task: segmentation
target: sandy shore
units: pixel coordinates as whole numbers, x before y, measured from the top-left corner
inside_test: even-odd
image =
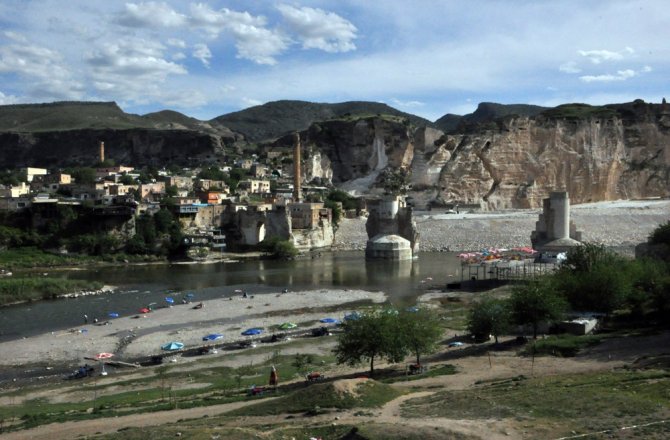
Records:
[[[387,299],[384,293],[359,290],[322,290],[255,295],[251,298],[218,299],[203,301],[204,308],[194,309],[192,304],[163,308],[138,317],[126,317],[110,320],[108,325],[88,325],[62,332],[54,332],[12,341],[0,343],[0,366],[16,366],[36,363],[47,364],[78,363],[101,352],[114,353],[117,360],[131,359],[161,353],[160,346],[171,341],[178,341],[185,344],[185,348],[203,345],[202,337],[211,333],[221,333],[225,338],[216,342],[229,342],[248,339],[240,333],[247,328],[256,327],[265,328],[265,333],[259,337],[267,336],[270,327],[289,321],[299,324],[303,328],[322,326],[316,321],[327,316],[342,318],[345,311],[327,314],[319,310],[325,307],[343,306],[348,303],[365,300],[380,303]]]

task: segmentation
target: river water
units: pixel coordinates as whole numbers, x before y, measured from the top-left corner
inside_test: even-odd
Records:
[[[294,291],[320,289],[350,289],[378,290],[386,292],[391,302],[401,305],[413,305],[417,296],[428,287],[441,286],[460,278],[460,262],[454,253],[420,253],[417,260],[400,262],[366,261],[363,252],[325,252],[314,258],[291,261],[251,260],[232,263],[196,264],[138,265],[97,268],[93,270],[79,270],[51,272],[46,275],[99,281],[118,288],[113,293],[69,299],[46,301],[0,308],[0,341],[15,339],[35,334],[83,325],[85,313],[91,321],[96,317],[101,320],[108,319],[109,313],[117,313],[121,316],[134,315],[141,308],[154,302],[158,308],[166,305],[165,297],[172,297],[178,303],[188,294],[192,294],[194,301],[240,295],[236,290],[245,290],[251,295],[279,292],[285,288]]]

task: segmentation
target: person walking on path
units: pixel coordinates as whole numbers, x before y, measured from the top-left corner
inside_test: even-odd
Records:
[[[88,318],[87,314],[85,314],[83,315],[84,319],[84,323],[87,324],[88,324]]]

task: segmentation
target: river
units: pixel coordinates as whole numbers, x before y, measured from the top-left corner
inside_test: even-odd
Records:
[[[140,308],[154,302],[159,307],[166,305],[165,297],[171,297],[178,302],[188,294],[192,294],[195,301],[239,295],[235,290],[245,290],[251,295],[279,292],[285,288],[294,291],[324,288],[380,290],[387,293],[391,302],[403,305],[413,304],[420,293],[430,286],[442,287],[448,282],[460,279],[460,262],[454,253],[420,253],[417,260],[400,262],[366,261],[363,252],[324,252],[314,258],[291,261],[247,260],[231,263],[193,264],[137,265],[114,266],[85,270],[51,271],[46,275],[99,281],[118,288],[115,292],[99,295],[23,304],[0,308],[0,342],[41,333],[84,325],[83,317],[107,319],[110,313],[117,313],[121,316],[134,315]]]

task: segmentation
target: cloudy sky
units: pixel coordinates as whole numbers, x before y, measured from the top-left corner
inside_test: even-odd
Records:
[[[356,100],[378,101],[433,120],[447,113],[465,114],[474,111],[478,102],[525,103],[550,106],[571,102],[598,104],[629,101],[638,98],[658,103],[667,92],[670,77],[669,8],[666,0],[611,0],[603,1],[563,0],[455,1],[445,0],[294,0],[201,0],[137,1],[91,0],[1,0],[0,5],[0,104],[79,100],[116,101],[125,111],[140,114],[169,108],[203,120],[273,100],[292,99],[325,102]]]

